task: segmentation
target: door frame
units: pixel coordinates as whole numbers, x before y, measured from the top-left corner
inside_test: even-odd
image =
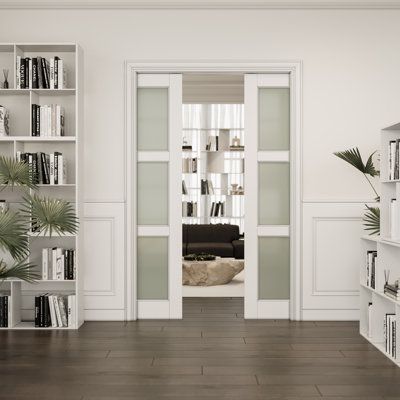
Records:
[[[290,213],[290,299],[289,316],[291,320],[301,320],[301,237],[302,209],[301,205],[302,197],[302,61],[262,61],[256,62],[234,61],[217,61],[213,62],[195,61],[186,62],[178,61],[143,61],[127,60],[125,64],[125,187],[125,243],[126,253],[125,278],[126,319],[130,321],[138,319],[136,281],[137,273],[137,264],[134,244],[137,240],[136,201],[137,188],[136,175],[137,154],[136,131],[136,107],[132,106],[136,104],[137,82],[137,75],[143,73],[153,74],[192,73],[220,73],[267,74],[290,73],[290,138],[291,142],[290,157],[291,208]],[[175,274],[168,274],[170,279]]]

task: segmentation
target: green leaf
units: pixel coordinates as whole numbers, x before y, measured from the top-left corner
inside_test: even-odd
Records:
[[[367,209],[367,211],[364,216],[363,220],[364,222],[365,230],[370,231],[369,235],[379,235],[380,233],[380,208],[378,207],[371,207],[367,205],[365,205]]]
[[[335,152],[334,155],[347,162],[354,167],[364,174],[369,175],[372,177],[379,175],[379,171],[376,170],[372,159],[375,152],[370,155],[366,163],[363,162],[362,157],[358,148],[357,147],[340,152]]]
[[[32,231],[38,234],[50,235],[51,237],[54,233],[61,235],[66,233],[75,234],[78,229],[78,220],[74,209],[70,203],[61,199],[55,199],[44,197],[35,194],[32,196],[26,196],[24,199],[25,203],[23,206],[21,211],[24,216],[30,218],[32,226]]]
[[[26,261],[27,260],[20,261],[16,261],[13,265],[9,266],[7,264],[2,258],[0,261],[0,281],[12,278],[16,279],[20,279],[27,282],[32,283],[41,278],[39,274],[33,270],[35,267],[35,265]]]
[[[29,251],[28,247],[28,243],[27,228],[28,230],[27,220],[20,214],[9,209],[0,211],[0,247],[10,252],[11,256],[15,259],[27,258],[26,257]]]
[[[19,186],[33,189],[37,188],[33,174],[29,167],[28,163],[17,161],[15,158],[11,157],[0,156],[0,185],[4,185],[13,187],[15,186]]]

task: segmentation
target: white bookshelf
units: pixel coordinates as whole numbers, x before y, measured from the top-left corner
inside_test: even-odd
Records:
[[[381,234],[373,236],[366,235],[362,237],[365,258],[368,250],[377,250],[377,258],[375,266],[375,289],[366,285],[366,265],[361,265],[360,276],[360,334],[396,364],[400,366],[400,302],[385,295],[384,290],[385,279],[384,270],[390,270],[389,282],[393,283],[396,279],[400,279],[400,238],[391,238],[390,215],[390,203],[393,198],[400,199],[400,180],[389,180],[388,161],[388,147],[391,140],[400,139],[400,122],[382,130],[381,135],[380,185],[381,191],[380,206],[381,220],[380,224]],[[384,332],[384,318],[386,314],[396,314],[396,330],[397,356],[393,357],[385,351]],[[368,312],[368,303],[372,303],[372,309]]]
[[[197,215],[189,217],[182,216],[183,223],[190,224],[228,223],[238,225],[242,234],[244,230],[244,194],[233,194],[231,184],[236,184],[244,189],[244,150],[232,150],[230,147],[234,138],[240,139],[240,144],[244,146],[244,128],[226,128],[222,129],[200,128],[184,128],[183,137],[188,145],[192,145],[192,150],[182,150],[182,158],[197,158],[197,172],[182,172],[182,178],[185,182],[189,194],[182,194],[182,202],[187,201],[197,202]],[[210,213],[213,202],[223,202],[225,206],[225,212],[223,216],[211,216]],[[214,194],[201,194],[201,179],[211,181],[214,189]],[[218,149],[205,150],[209,139],[217,136],[219,144]]]
[[[29,234],[30,261],[37,265],[39,274],[41,271],[41,256],[42,248],[57,247],[76,250],[76,280],[40,280],[33,284],[14,279],[6,280],[0,287],[0,292],[10,294],[11,312],[9,316],[9,327],[0,330],[10,329],[23,330],[31,329],[54,330],[78,329],[84,323],[83,290],[83,222],[82,179],[83,143],[81,139],[83,132],[83,63],[82,50],[76,43],[2,43],[0,47],[0,104],[8,109],[10,116],[10,136],[0,138],[0,155],[15,156],[17,151],[53,153],[58,150],[65,157],[67,165],[67,182],[61,185],[38,184],[38,193],[50,197],[68,200],[74,205],[79,222],[79,232],[75,235],[69,234],[52,236],[46,235]],[[16,56],[26,57],[44,57],[48,60],[56,55],[63,60],[67,75],[67,89],[16,89]],[[46,293],[65,295],[76,294],[75,311],[76,319],[74,326],[59,328],[34,328],[34,296]],[[60,104],[65,109],[65,136],[31,136],[32,118],[31,114],[32,104]],[[0,198],[6,200],[11,208],[20,202],[23,191],[18,188],[2,188]],[[3,69],[9,69],[9,89],[3,89]]]

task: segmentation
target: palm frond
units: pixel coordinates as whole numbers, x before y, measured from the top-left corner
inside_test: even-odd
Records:
[[[367,211],[364,216],[363,220],[364,222],[365,230],[370,231],[369,235],[373,235],[380,234],[380,208],[378,207],[371,207],[367,205],[366,204]]]
[[[373,156],[375,152],[370,155],[366,163],[363,162],[362,157],[358,148],[354,148],[339,152],[335,152],[334,155],[350,164],[364,174],[369,175],[372,177],[376,176],[380,173],[375,169],[373,162]]]
[[[7,210],[0,211],[0,247],[8,251],[14,259],[18,259],[25,258],[28,253],[28,245],[27,228],[28,230],[27,220],[20,214],[9,209]]]
[[[70,203],[61,199],[55,199],[44,197],[35,194],[32,196],[26,196],[24,199],[25,202],[21,209],[22,214],[31,219],[32,231],[37,233],[51,236],[55,233],[61,235],[67,233],[75,234],[78,229],[78,220],[74,209]]]
[[[11,278],[20,279],[27,282],[32,283],[39,279],[40,279],[40,275],[36,272],[34,270],[35,265],[24,260],[20,261],[16,261],[13,265],[9,266],[7,264],[2,258],[0,261],[0,281]]]
[[[27,163],[19,161],[12,157],[0,156],[0,185],[4,185],[13,187],[15,186],[28,187],[26,188],[36,189],[35,179],[32,172]]]

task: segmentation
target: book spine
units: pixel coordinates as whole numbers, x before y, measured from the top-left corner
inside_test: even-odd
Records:
[[[44,327],[44,297],[45,296],[41,295],[39,297],[39,327]]]
[[[50,69],[49,73],[50,89],[54,89],[54,57],[50,58]]]
[[[67,317],[67,313],[64,296],[59,296],[58,298],[60,313],[63,327],[67,327],[68,325]]]
[[[42,74],[43,88],[48,89],[49,89],[49,77],[47,65],[47,61],[45,58],[41,58],[42,70]]]
[[[35,57],[33,58],[32,59],[32,88],[34,89],[38,89],[38,69],[37,58]]]
[[[28,63],[29,67],[29,89],[32,89],[33,87],[33,68],[32,59],[29,59]]]
[[[41,57],[37,57],[37,69],[38,83],[38,87],[39,89],[44,88],[43,76],[43,72],[42,59]]]
[[[48,255],[49,249],[47,248],[43,248],[42,251],[42,278],[43,280],[47,280],[49,279],[48,272],[49,268],[48,263]]]
[[[4,313],[3,311],[4,319],[4,324],[3,326],[7,328],[8,326],[9,328],[9,318],[10,314],[9,311],[10,307],[9,302],[9,296],[4,296]]]
[[[39,296],[35,296],[35,310],[34,314],[35,318],[34,320],[35,324],[35,327],[39,327],[40,325],[40,298]]]
[[[0,294],[0,328],[1,328],[5,327],[5,323],[4,308],[4,296],[1,296]]]
[[[17,89],[21,89],[20,71],[21,65],[21,58],[22,57],[18,56],[16,58],[16,87]]]
[[[56,314],[57,319],[57,323],[58,327],[62,327],[63,326],[63,322],[62,321],[60,309],[59,302],[59,296],[55,295],[53,298]]]
[[[58,71],[58,67],[59,57],[56,56],[54,59],[54,88],[56,89],[60,88],[58,86],[58,76],[59,78]]]
[[[23,58],[21,58],[20,65],[20,83],[21,89],[25,89],[25,59]]]
[[[54,168],[55,160],[54,153],[51,153],[50,156],[50,185],[54,185],[55,181]]]

